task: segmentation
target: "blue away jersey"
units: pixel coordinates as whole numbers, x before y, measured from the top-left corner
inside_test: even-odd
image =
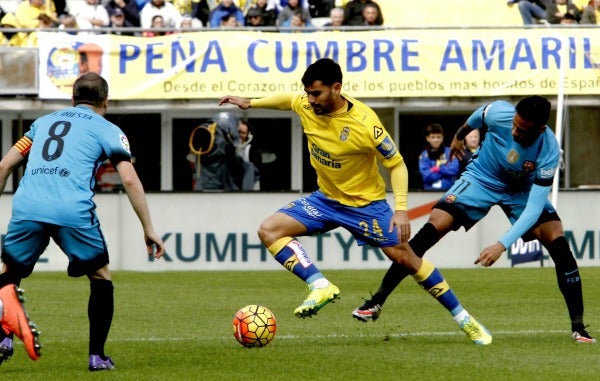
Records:
[[[481,128],[487,125],[487,133],[475,160],[471,161],[467,168],[468,173],[494,191],[507,192],[529,191],[534,183],[540,186],[551,186],[559,162],[560,150],[553,131],[548,127],[530,147],[523,147],[513,140],[512,136],[513,118],[515,114],[515,107],[504,101],[496,101],[488,105],[479,108],[467,119],[467,125],[472,128]]]
[[[60,110],[37,119],[25,135],[33,141],[24,174],[13,199],[13,220],[31,220],[50,223],[70,227],[88,227],[98,223],[93,200],[96,171],[101,163],[108,158],[115,162],[130,160],[131,156],[128,140],[120,129],[86,106],[77,106]]]

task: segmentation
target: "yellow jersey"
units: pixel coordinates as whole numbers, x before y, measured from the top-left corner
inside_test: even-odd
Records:
[[[405,164],[392,139],[373,110],[361,102],[349,96],[341,94],[348,102],[348,106],[328,115],[318,115],[313,112],[306,93],[297,94],[280,94],[265,98],[251,99],[251,107],[284,110],[292,110],[299,115],[304,132],[307,138],[310,161],[316,172],[319,189],[327,197],[338,201],[343,205],[361,207],[386,198],[385,183],[379,171],[377,160],[381,161],[384,166],[392,171],[398,168],[405,172]],[[405,210],[408,186],[406,174],[402,173],[396,182],[392,179],[397,210]]]

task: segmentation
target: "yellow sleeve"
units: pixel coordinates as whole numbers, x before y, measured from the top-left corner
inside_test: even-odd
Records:
[[[395,203],[395,211],[403,211],[407,210],[408,188],[408,170],[403,159],[399,164],[390,169],[392,191],[393,191]]]
[[[292,108],[293,94],[287,94],[277,94],[269,97],[254,99],[250,99],[250,104],[252,108],[274,109],[279,110],[291,110]]]

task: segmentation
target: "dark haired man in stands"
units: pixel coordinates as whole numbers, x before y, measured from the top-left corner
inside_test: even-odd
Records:
[[[344,8],[344,24],[350,26],[361,26],[365,24],[365,20],[363,16],[363,11],[366,4],[372,4],[376,7],[378,11],[378,15],[375,22],[375,25],[382,25],[384,21],[380,6],[375,2],[371,0],[352,0],[346,4]]]

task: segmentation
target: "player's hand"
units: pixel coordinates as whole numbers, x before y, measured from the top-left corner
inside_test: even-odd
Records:
[[[148,256],[153,256],[156,260],[163,256],[165,250],[163,241],[154,233],[144,235]]]
[[[390,226],[389,233],[393,230],[394,226],[396,226],[398,233],[399,240],[403,243],[408,242],[411,236],[411,229],[410,220],[406,211],[395,211],[391,221]]]
[[[432,173],[438,173],[440,171],[440,167],[438,166],[433,166],[435,167],[431,167],[431,169],[430,169]]]
[[[218,105],[221,106],[228,103],[231,104],[238,106],[241,109],[248,109],[251,107],[250,102],[250,100],[246,98],[235,96],[228,95],[221,97],[218,102]]]
[[[451,143],[450,148],[451,148],[450,153],[450,159],[452,160],[457,157],[461,161],[465,154],[464,147],[464,142],[463,140],[459,140],[455,135]]]
[[[489,267],[493,265],[498,259],[506,249],[504,247],[500,242],[499,242],[487,247],[481,251],[480,255],[474,263],[479,264],[485,267]]]

